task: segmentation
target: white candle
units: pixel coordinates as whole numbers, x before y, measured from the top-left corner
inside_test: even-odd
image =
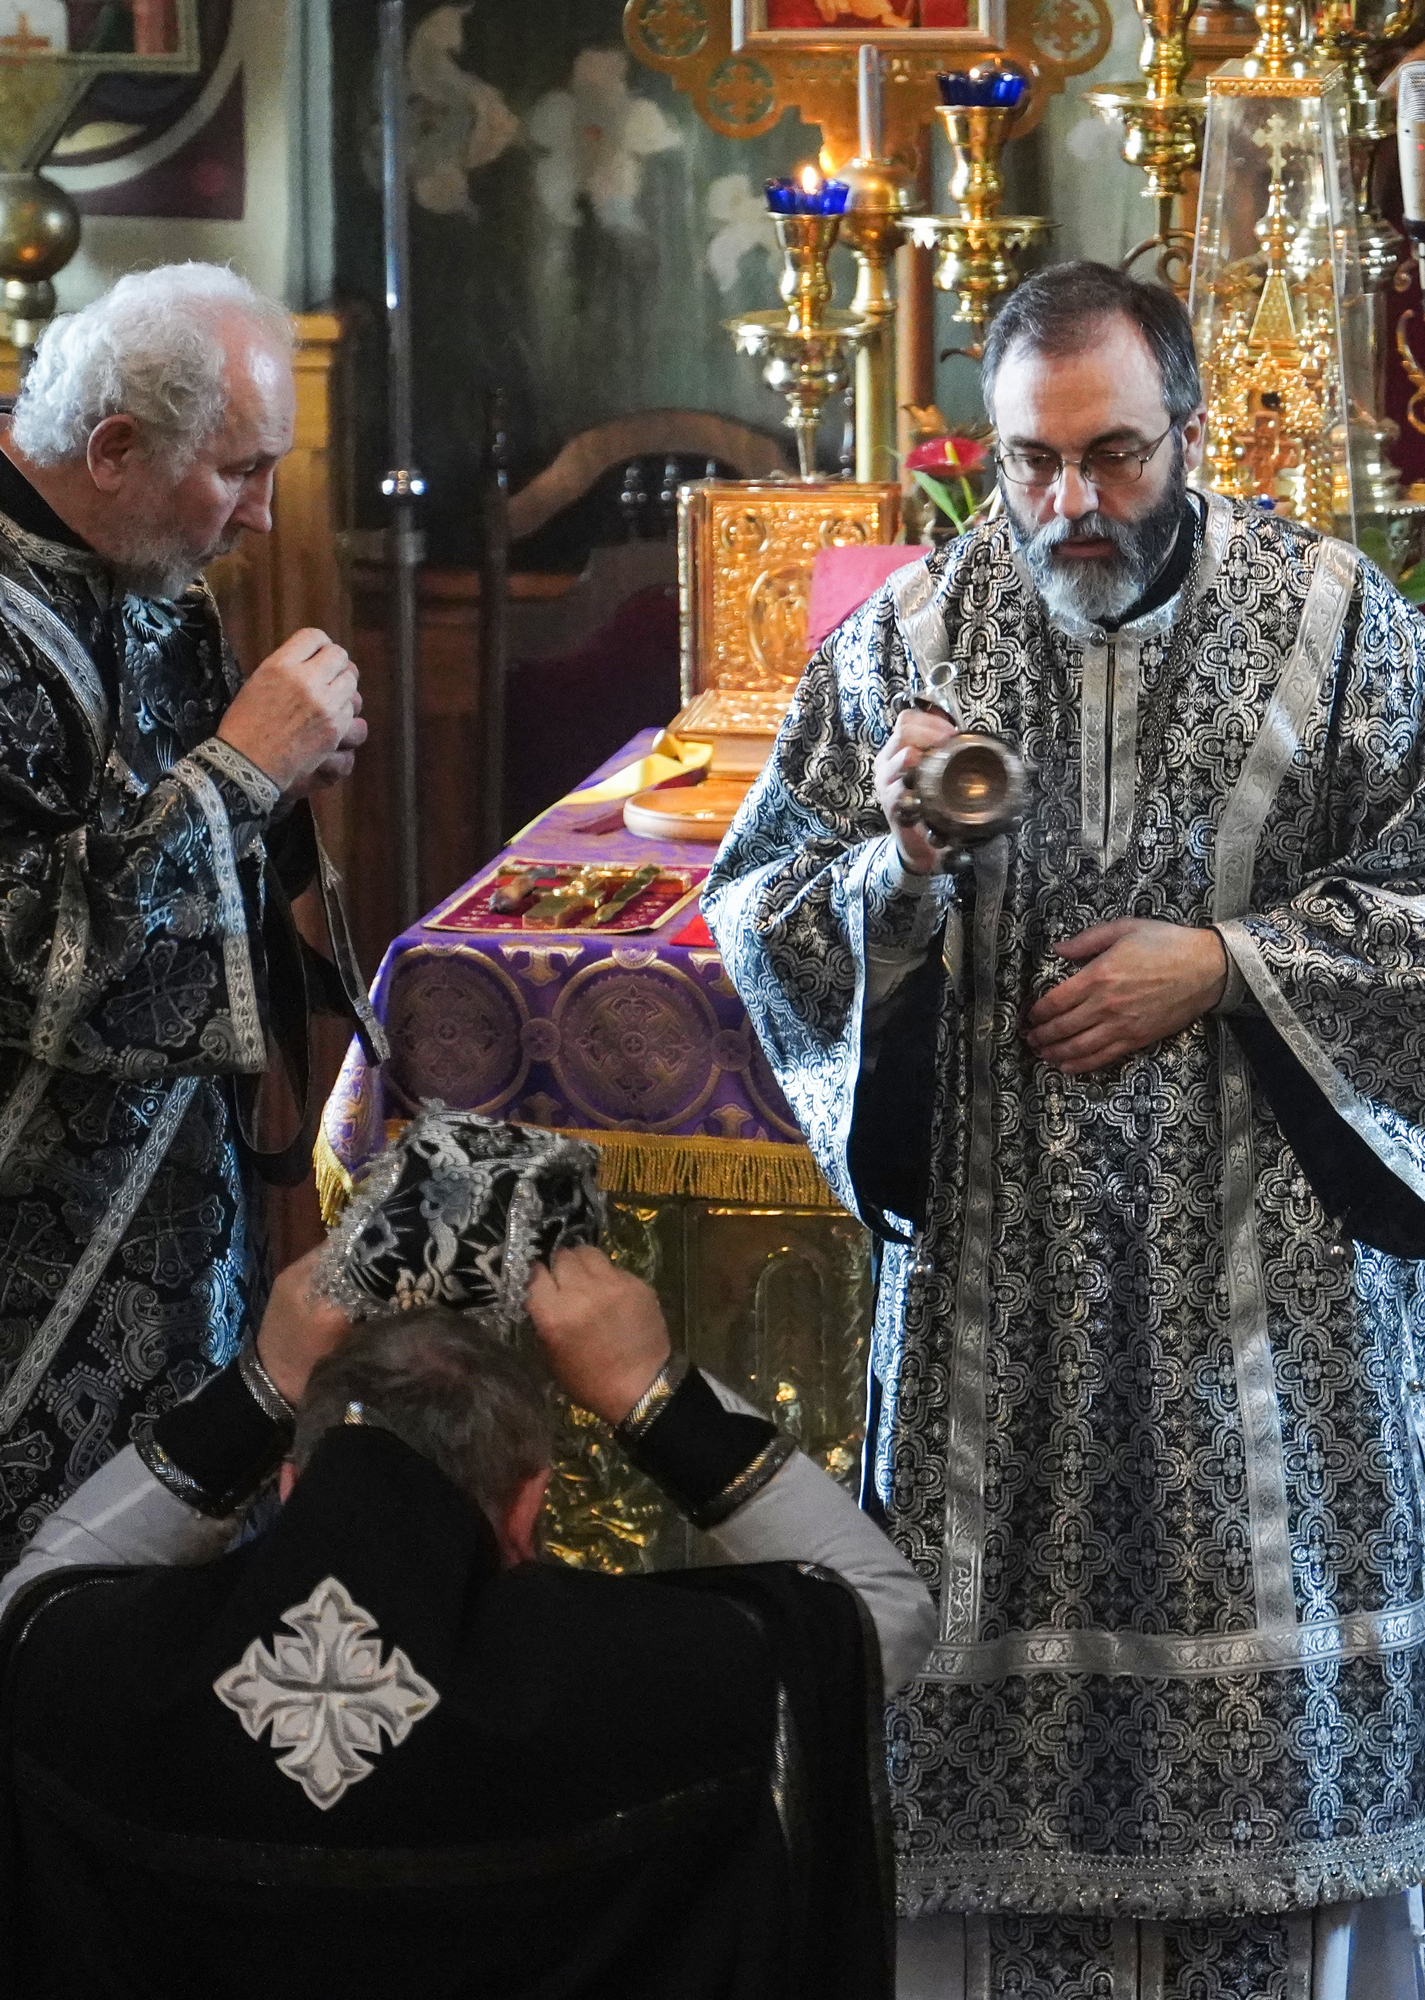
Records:
[[[734,54],[745,46],[747,30],[746,9],[746,0],[731,0],[731,47]]]
[[[882,157],[883,138],[881,58],[878,48],[872,44],[864,44],[859,48],[858,73],[859,150],[862,159],[878,159]]]

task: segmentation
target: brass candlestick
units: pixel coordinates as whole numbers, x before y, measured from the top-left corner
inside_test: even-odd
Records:
[[[1158,280],[1185,297],[1189,286],[1193,238],[1191,230],[1174,225],[1174,207],[1185,191],[1185,180],[1199,169],[1206,108],[1206,87],[1185,81],[1191,60],[1186,38],[1197,0],[1134,0],[1145,31],[1140,60],[1142,80],[1102,86],[1086,93],[1087,101],[1102,118],[1124,124],[1123,159],[1145,171],[1146,193],[1157,205],[1157,230],[1123,257],[1121,268],[1128,270],[1141,258],[1156,251]]]
[[[859,482],[896,481],[895,292],[891,275],[895,253],[905,240],[903,221],[918,205],[913,176],[897,163],[882,159],[857,158],[838,173],[851,187],[842,233],[857,259],[858,281],[850,310],[866,320],[872,329],[855,358],[856,477]]]
[[[1045,218],[998,215],[1005,188],[1000,155],[1023,106],[941,104],[935,111],[946,132],[954,163],[948,191],[961,208],[958,216],[929,215],[909,218],[903,226],[911,243],[937,251],[934,285],[956,295],[956,317],[971,324],[976,334],[972,346],[957,351],[977,360],[983,351],[983,333],[1002,300],[1020,282],[1015,254],[1048,233],[1054,225]]]
[[[849,387],[854,357],[874,332],[874,322],[856,313],[829,309],[832,287],[826,261],[840,231],[840,215],[774,215],[775,228],[785,261],[779,289],[787,310],[753,313],[725,323],[739,349],[761,361],[763,381],[789,402],[786,424],[796,436],[800,474],[805,481],[816,478],[815,445],[822,414],[829,399]]]

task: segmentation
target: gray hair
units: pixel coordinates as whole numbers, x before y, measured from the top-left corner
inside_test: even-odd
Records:
[[[993,389],[998,369],[1008,354],[1022,344],[1035,352],[1059,359],[1091,347],[1106,318],[1126,317],[1141,333],[1157,364],[1165,408],[1174,428],[1183,424],[1202,403],[1201,381],[1190,319],[1181,301],[1167,288],[1132,278],[1113,267],[1083,259],[1051,266],[1031,276],[1010,295],[986,336],[981,372],[981,390],[986,412],[993,418]]]
[[[436,1467],[490,1520],[497,1523],[524,1482],[549,1464],[553,1437],[553,1411],[530,1366],[517,1352],[446,1308],[429,1308],[358,1324],[341,1348],[314,1368],[297,1416],[291,1456],[298,1469],[305,1468],[324,1433],[344,1422],[349,1404],[360,1404],[367,1419],[389,1430]]]
[[[21,453],[40,466],[83,457],[93,430],[108,416],[124,413],[139,422],[150,444],[182,470],[222,425],[226,414],[224,321],[238,314],[280,349],[291,349],[292,329],[288,312],[226,266],[194,261],[130,273],[82,310],[56,318],[43,334],[13,415],[12,436]]]

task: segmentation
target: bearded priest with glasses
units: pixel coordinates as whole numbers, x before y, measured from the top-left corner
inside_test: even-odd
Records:
[[[709,922],[790,1102],[838,1196],[882,1238],[866,1498],[939,1596],[939,1639],[924,1672],[888,1711],[906,1995],[1322,2000],[1425,1993],[1418,1956],[1425,1840],[1425,1181],[1425,790],[1420,779],[1425,622],[1357,550],[1260,506],[1193,489],[1206,419],[1189,321],[1173,295],[1096,264],[1049,268],[1014,292],[987,338],[982,388],[997,434],[1002,513],[894,577],[811,661],[775,750],[720,853],[705,901]],[[907,776],[958,727],[1008,738],[1029,771],[1023,820],[946,872],[922,825],[902,823]]]

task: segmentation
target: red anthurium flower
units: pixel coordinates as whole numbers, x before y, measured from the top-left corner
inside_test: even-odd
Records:
[[[966,437],[946,436],[927,441],[916,447],[908,454],[905,463],[908,471],[948,471],[964,474],[976,471],[986,462],[986,447],[979,442]]]

